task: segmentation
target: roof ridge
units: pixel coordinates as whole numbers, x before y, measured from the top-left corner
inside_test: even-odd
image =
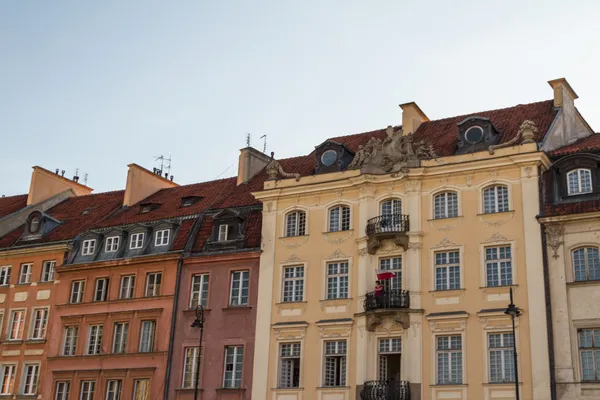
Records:
[[[525,106],[530,106],[553,101],[552,99],[543,100],[534,102],[526,103],[521,103],[511,106],[503,107],[494,109],[486,110],[479,111],[475,112],[452,116],[445,117],[424,122],[424,123],[439,122],[452,119],[457,119],[462,117],[466,117],[474,115],[481,114],[503,111],[515,108]]]
[[[28,195],[26,192],[25,194],[21,194],[6,196],[2,196],[1,195],[0,200],[3,199],[8,199],[17,197],[21,197],[23,196],[27,197]]]

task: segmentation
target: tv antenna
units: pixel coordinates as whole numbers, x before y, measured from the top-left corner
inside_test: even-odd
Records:
[[[88,177],[88,173],[85,173],[84,176],[84,185],[87,186]]]
[[[155,161],[159,161],[160,159],[160,170],[154,172],[158,172],[161,176],[165,168],[165,162],[166,164],[166,174],[170,176],[171,166],[171,155],[167,158],[163,155],[161,155],[157,157],[156,156]]]
[[[248,133],[246,135],[246,146],[249,147],[251,146],[251,135],[252,134]]]
[[[263,153],[266,153],[267,143],[267,136],[266,134],[261,136],[261,139],[264,139],[263,144]]]

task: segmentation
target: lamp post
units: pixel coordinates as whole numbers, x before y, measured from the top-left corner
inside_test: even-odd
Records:
[[[516,306],[513,302],[513,292],[511,286],[510,291],[510,303],[504,312],[506,315],[510,315],[512,320],[513,346],[513,358],[515,374],[515,380],[516,400],[520,400],[519,388],[518,373],[517,356],[516,343],[515,320],[521,313],[521,309]]]
[[[205,320],[204,317],[204,309],[202,305],[198,304],[195,311],[196,315],[196,319],[191,326],[192,327],[200,328],[199,349],[198,354],[196,358],[195,385],[194,396],[194,400],[198,399],[199,386],[200,366],[200,360],[201,356],[202,344],[204,325]]]

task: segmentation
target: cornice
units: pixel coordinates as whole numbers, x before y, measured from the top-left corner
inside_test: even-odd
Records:
[[[69,243],[63,243],[48,245],[44,245],[28,247],[14,248],[12,249],[0,250],[0,259],[6,259],[24,255],[41,254],[54,253],[59,252],[70,251],[72,247]]]
[[[98,261],[79,264],[65,264],[56,267],[57,272],[64,273],[74,271],[88,270],[93,269],[111,267],[125,266],[159,262],[177,260],[181,255],[181,251],[165,254],[151,255],[133,258],[129,258],[114,260]]]
[[[587,220],[600,218],[600,212],[590,212],[586,213],[578,213],[574,214],[574,213],[563,215],[540,217],[538,217],[539,222],[544,223],[570,222],[575,222]]]

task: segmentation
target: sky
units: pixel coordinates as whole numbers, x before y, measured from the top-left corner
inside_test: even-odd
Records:
[[[97,192],[124,189],[128,164],[136,163],[150,169],[160,165],[154,159],[161,155],[170,156],[175,183],[186,184],[236,175],[238,155],[250,132],[252,147],[263,149],[262,135],[267,135],[267,154],[274,150],[276,159],[307,154],[328,137],[368,131],[401,124],[400,103],[415,101],[431,120],[553,98],[547,81],[565,76],[580,97],[575,104],[594,130],[600,131],[600,2],[596,1],[409,1],[390,0],[214,1],[105,0],[96,2],[0,0],[0,148],[4,172],[0,174],[0,196],[28,192],[32,166],[65,170],[65,176],[89,174],[87,184]]]

